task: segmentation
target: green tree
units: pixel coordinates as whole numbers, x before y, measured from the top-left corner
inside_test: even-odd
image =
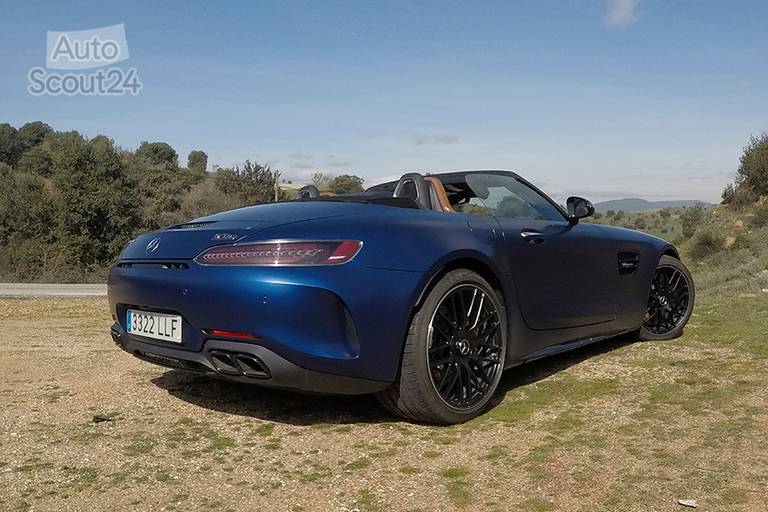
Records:
[[[752,136],[749,143],[745,148],[740,160],[740,165],[737,171],[737,183],[751,189],[753,200],[762,195],[768,195],[768,134],[764,133],[757,137]]]
[[[36,121],[27,123],[18,129],[18,139],[23,151],[27,151],[42,142],[47,137],[53,133],[53,129],[48,125],[40,121]]]
[[[608,210],[606,213],[606,217],[614,217],[616,214],[617,213],[613,210]]]
[[[199,150],[194,150],[189,153],[187,161],[187,168],[191,171],[195,171],[205,173],[207,169],[208,162],[208,158],[207,154],[203,151]]]
[[[40,208],[46,201],[43,181],[39,177],[26,173],[16,171],[6,164],[0,162],[0,246],[10,245],[15,235],[15,241],[36,236],[49,229],[48,214],[43,215],[43,211],[49,208]]]
[[[14,127],[7,123],[0,124],[0,162],[4,163],[10,166],[15,166],[17,160],[22,152],[23,148],[18,137],[18,132]]]
[[[635,219],[634,224],[634,228],[639,230],[643,230],[647,228],[647,223],[644,217],[640,216],[639,216]]]
[[[56,229],[54,224],[53,205],[42,178],[32,174],[15,171],[5,164],[0,163],[0,274],[10,279],[32,280],[43,274],[55,250],[54,246]]]
[[[362,192],[364,179],[355,175],[341,175],[332,179],[329,184],[329,190],[338,194],[347,194],[351,193]]]
[[[55,139],[50,138],[39,144],[34,146],[21,155],[15,167],[20,171],[45,177],[49,176],[51,172],[51,146]]]
[[[55,206],[59,240],[74,256],[83,269],[104,266],[117,256],[120,250],[133,235],[140,222],[133,185],[127,178],[122,161],[108,137],[98,136],[88,142],[75,132],[71,132],[61,137],[54,146],[52,154],[53,178],[57,190]]]
[[[141,208],[142,230],[155,230],[179,222],[179,210],[181,203],[191,184],[189,175],[169,166],[167,162],[152,164],[145,158],[138,157],[132,153],[125,153],[122,158],[128,177],[136,186]]]
[[[266,203],[275,201],[276,192],[279,197],[279,189],[278,185],[280,173],[272,170],[269,166],[264,166],[247,160],[242,168],[238,167],[231,169],[219,169],[214,176],[217,185],[220,190],[235,199],[233,207]]]
[[[16,168],[21,171],[45,177],[49,177],[51,173],[51,149],[58,136],[48,125],[39,121],[26,124],[19,129],[19,139],[22,145],[25,149],[18,160]]]
[[[162,142],[149,142],[143,141],[135,153],[136,157],[144,159],[152,165],[165,167],[172,170],[178,170],[178,154],[169,144]]]

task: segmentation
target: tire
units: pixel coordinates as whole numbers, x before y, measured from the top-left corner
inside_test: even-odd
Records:
[[[447,425],[465,422],[482,413],[488,405],[497,387],[503,370],[507,346],[507,322],[503,300],[487,281],[475,272],[459,269],[450,272],[440,279],[414,313],[405,342],[400,370],[396,381],[387,389],[376,395],[381,404],[392,413],[415,421]],[[453,313],[468,303],[461,314]],[[463,321],[449,322],[450,317]]]
[[[686,266],[678,259],[664,254],[660,259],[655,272],[649,299],[648,309],[643,319],[639,333],[640,340],[650,341],[674,339],[682,335],[685,327],[692,314],[695,301],[695,288],[692,276]],[[677,286],[686,286],[686,306],[672,307],[666,313],[672,319],[664,326],[652,325],[652,321],[655,316],[651,311],[659,312],[659,302],[657,297],[662,297],[666,304],[672,304],[675,297],[681,293],[677,291],[662,290],[661,294],[655,291],[664,288],[658,286],[660,278],[663,285],[665,277],[660,277],[660,272],[673,276],[667,284],[667,288],[672,288],[673,283],[677,282]],[[680,281],[674,281],[676,276],[680,276]],[[679,312],[673,314],[673,310]],[[668,308],[665,304],[664,309]]]

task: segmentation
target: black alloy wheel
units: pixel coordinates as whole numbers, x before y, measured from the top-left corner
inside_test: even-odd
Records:
[[[441,424],[453,424],[465,422],[481,414],[491,402],[503,372],[507,350],[507,323],[505,306],[502,293],[476,272],[466,269],[456,269],[448,272],[435,283],[415,310],[407,332],[399,374],[391,386],[376,395],[380,402],[394,414],[418,421]]]
[[[483,289],[471,284],[464,284],[455,287],[445,294],[435,310],[429,326],[427,348],[431,382],[440,398],[450,407],[460,410],[470,409],[486,399],[502,369],[501,353],[502,349],[499,329],[501,324],[498,311]]]
[[[670,256],[663,256],[656,269],[651,286],[648,303],[641,328],[641,338],[646,339],[670,339],[681,335],[684,328],[690,318],[693,309],[695,294],[693,281],[689,271],[679,260]]]

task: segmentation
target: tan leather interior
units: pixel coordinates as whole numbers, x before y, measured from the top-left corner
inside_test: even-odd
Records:
[[[431,176],[425,176],[424,180],[431,185],[434,189],[439,202],[440,208],[443,212],[450,213],[455,213],[455,211],[451,205],[449,200],[445,189],[441,181],[437,177]]]

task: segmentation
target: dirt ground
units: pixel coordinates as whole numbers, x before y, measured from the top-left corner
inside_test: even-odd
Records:
[[[684,337],[667,343],[638,343],[628,339],[617,340],[507,371],[493,410],[466,425],[448,428],[417,425],[389,416],[369,397],[311,397],[230,384],[152,366],[116,349],[109,336],[110,321],[105,299],[0,299],[0,510],[213,510],[252,511],[399,510],[648,511],[685,510],[677,500],[695,499],[699,510],[768,510],[768,300],[764,296],[745,295],[738,297],[702,297]]]

